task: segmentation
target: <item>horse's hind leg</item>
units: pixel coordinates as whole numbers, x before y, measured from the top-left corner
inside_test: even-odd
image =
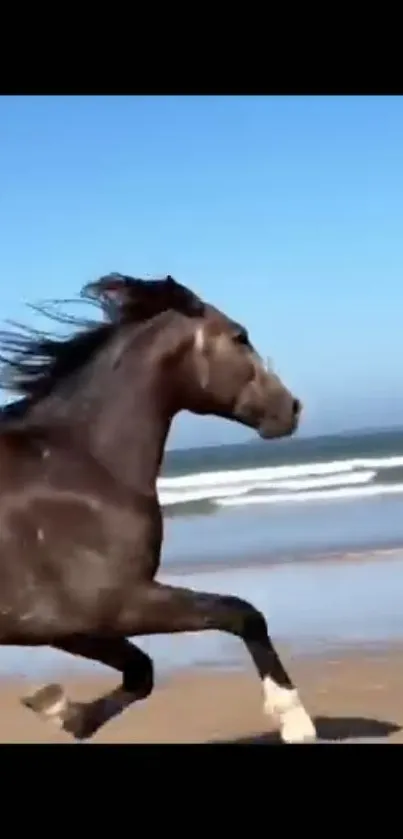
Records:
[[[151,659],[140,649],[125,638],[104,639],[91,636],[75,636],[54,644],[54,648],[99,662],[120,672],[123,677],[121,686],[93,701],[83,703],[71,701],[66,695],[60,684],[49,684],[38,690],[33,694],[22,699],[23,704],[66,730],[78,739],[84,739],[89,737],[108,721],[119,714],[135,701],[146,698],[153,690],[153,667]]]

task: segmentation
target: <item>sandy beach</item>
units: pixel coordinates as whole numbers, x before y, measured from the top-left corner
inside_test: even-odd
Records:
[[[261,708],[259,683],[253,671],[227,672],[218,670],[193,670],[157,680],[153,695],[110,722],[92,738],[91,743],[245,743],[274,744],[279,742]],[[403,643],[374,651],[359,647],[341,652],[305,658],[291,657],[284,648],[280,650],[310,712],[316,720],[320,740],[338,743],[360,742],[403,743]],[[20,704],[19,698],[28,688],[40,684],[26,679],[2,679],[0,683],[0,743],[75,743],[69,735],[44,722]],[[67,676],[62,679],[71,697],[82,701],[91,700],[117,684],[117,679],[105,671],[105,676]]]

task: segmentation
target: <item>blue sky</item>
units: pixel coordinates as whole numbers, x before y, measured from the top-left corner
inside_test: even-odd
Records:
[[[304,432],[323,432],[360,426],[403,424],[403,103],[402,97],[17,97],[0,97],[0,311],[2,318],[33,319],[24,303],[51,297],[71,297],[84,283],[112,270],[143,276],[171,274],[247,325],[260,352],[270,356],[282,377],[305,402]],[[224,422],[184,416],[174,424],[170,445],[235,441],[251,433]]]

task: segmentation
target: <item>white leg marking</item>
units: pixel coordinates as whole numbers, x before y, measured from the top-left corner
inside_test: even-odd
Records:
[[[54,702],[54,704],[46,708],[44,715],[49,721],[58,726],[63,726],[64,720],[64,715],[67,709],[68,705],[68,700],[66,696],[61,697],[61,698]]]
[[[266,713],[274,717],[279,725],[282,740],[287,743],[300,743],[312,741],[316,739],[316,731],[312,721],[302,704],[296,689],[289,689],[283,688],[276,684],[270,677],[266,676],[263,680],[264,704],[264,709]]]
[[[43,703],[42,695],[49,689],[55,686],[47,686],[43,688],[39,689],[24,702],[29,707],[45,719],[60,727],[63,727],[65,715],[69,705],[69,701],[66,695],[60,691],[59,695],[54,696],[53,701],[47,702],[46,699]]]

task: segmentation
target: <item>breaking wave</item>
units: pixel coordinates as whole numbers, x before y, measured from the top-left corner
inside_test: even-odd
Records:
[[[385,457],[367,457],[249,468],[233,468],[225,470],[200,471],[172,477],[161,477],[157,483],[160,501],[167,514],[175,513],[197,512],[196,505],[201,504],[200,511],[206,512],[206,505],[211,508],[305,502],[325,500],[333,500],[403,493],[403,455]]]

